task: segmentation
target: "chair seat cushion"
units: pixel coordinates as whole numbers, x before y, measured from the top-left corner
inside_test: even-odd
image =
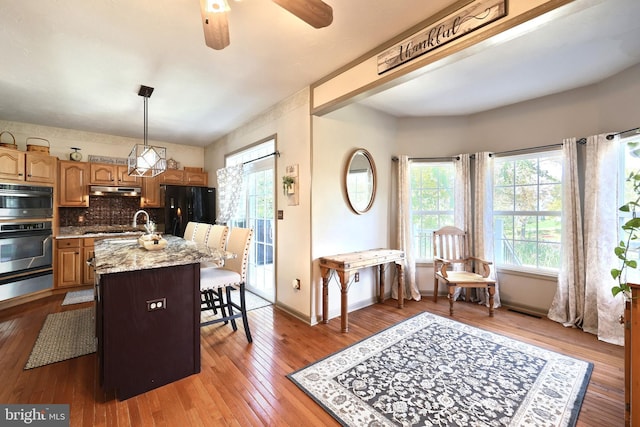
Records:
[[[464,271],[458,272],[453,271],[447,272],[447,276],[446,278],[439,273],[437,274],[438,278],[453,284],[465,285],[463,284],[471,284],[479,286],[484,286],[495,283],[494,279],[485,278],[478,274]]]
[[[210,289],[217,289],[223,287],[240,285],[242,279],[240,275],[236,272],[221,268],[201,268],[200,273],[200,286],[201,290]]]

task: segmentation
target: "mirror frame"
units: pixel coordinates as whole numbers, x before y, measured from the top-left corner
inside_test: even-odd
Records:
[[[377,172],[372,155],[365,149],[357,149],[351,154],[347,163],[344,174],[344,188],[347,201],[351,209],[357,214],[363,214],[370,210],[374,202],[377,188]],[[357,209],[354,205],[354,203],[351,199],[347,184],[349,171],[354,159],[357,155],[362,155],[365,157],[369,164],[373,181],[369,201],[366,207],[362,209]]]

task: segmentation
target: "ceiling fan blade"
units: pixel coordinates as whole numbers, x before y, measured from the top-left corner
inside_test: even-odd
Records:
[[[216,12],[207,12],[207,0],[200,0],[201,6],[201,13],[206,46],[218,50],[222,50],[230,44],[228,21],[226,11]]]
[[[329,5],[320,0],[274,0],[272,1],[285,9],[310,25],[316,28],[322,28],[330,25],[333,20],[333,10]]]

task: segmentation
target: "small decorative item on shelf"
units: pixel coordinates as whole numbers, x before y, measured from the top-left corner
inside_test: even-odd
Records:
[[[70,160],[75,161],[81,161],[82,159],[82,154],[79,152],[80,148],[75,147],[71,147],[72,150],[75,150],[69,154],[69,156]]]
[[[10,132],[6,131],[2,131],[1,133],[0,131],[0,147],[15,149],[17,149],[17,144],[16,144],[14,135]],[[6,134],[11,137],[11,141],[10,143],[4,142],[2,142],[2,137],[5,133]],[[6,137],[5,140],[6,142]]]
[[[50,143],[47,139],[36,137],[28,137],[26,140],[26,147],[27,151],[32,152],[40,152],[48,154],[50,153]],[[37,140],[46,142],[47,145],[31,144],[30,145],[30,140]]]
[[[295,179],[291,176],[285,175],[282,179],[283,189],[283,193],[286,195],[295,193],[295,189],[294,187],[295,183]]]
[[[176,170],[178,169],[178,162],[172,158],[171,158],[166,161],[167,166],[167,169],[171,169]]]

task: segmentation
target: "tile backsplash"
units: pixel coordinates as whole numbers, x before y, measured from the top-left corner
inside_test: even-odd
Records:
[[[77,226],[120,225],[131,225],[136,211],[140,210],[140,197],[115,197],[89,196],[89,207],[76,208],[64,207],[59,207],[59,223],[60,227]],[[163,209],[152,208],[148,208],[144,210],[148,212],[152,220],[159,224],[164,222],[163,213]],[[144,215],[138,218],[143,221]]]

